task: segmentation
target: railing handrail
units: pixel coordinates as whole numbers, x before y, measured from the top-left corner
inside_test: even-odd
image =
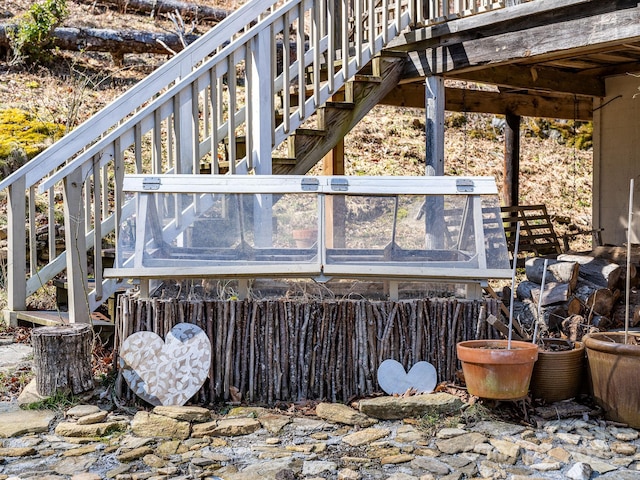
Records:
[[[80,152],[85,148],[100,139],[103,134],[132,114],[173,82],[190,73],[192,68],[238,33],[275,4],[274,0],[252,0],[242,6],[183,50],[155,70],[153,74],[146,77],[52,145],[19,169],[0,181],[0,190],[7,188],[20,178],[26,177],[26,188],[31,187],[47,174],[64,164],[67,160]],[[252,20],[247,22],[247,16],[251,16]]]

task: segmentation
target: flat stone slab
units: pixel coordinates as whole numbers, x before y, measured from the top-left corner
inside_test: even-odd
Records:
[[[388,396],[362,400],[359,404],[359,410],[370,417],[387,420],[393,420],[411,417],[421,417],[427,414],[432,414],[451,413],[460,409],[464,404],[458,397],[444,392],[419,395],[404,397]]]
[[[27,411],[20,410],[18,411],[12,411],[0,414],[0,438],[7,438],[30,433],[40,433],[47,432],[51,423],[56,415],[51,411],[43,411],[39,410]]]
[[[0,371],[8,371],[31,359],[33,352],[33,348],[29,345],[16,343],[12,343],[7,345],[0,345]]]

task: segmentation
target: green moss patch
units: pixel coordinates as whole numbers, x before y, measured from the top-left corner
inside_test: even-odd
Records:
[[[23,152],[17,156],[24,156],[28,159],[32,158],[43,150],[54,141],[63,136],[65,132],[65,125],[44,121],[25,111],[16,108],[12,109],[0,110],[0,163],[5,163],[16,156],[16,152]]]

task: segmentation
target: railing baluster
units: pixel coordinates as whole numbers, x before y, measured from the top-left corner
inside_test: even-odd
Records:
[[[94,156],[93,173],[94,184],[93,187],[93,212],[94,218],[93,225],[94,247],[94,264],[95,296],[96,300],[102,300],[102,290],[103,271],[102,258],[102,224],[100,215],[102,210],[101,193],[102,189],[101,182],[101,172],[99,156]]]
[[[199,147],[200,143],[199,139],[200,125],[199,112],[200,114],[199,105],[199,79],[196,78],[191,85],[191,133],[191,149],[194,154],[192,158],[192,165],[191,169],[193,174],[200,174],[200,162]]]
[[[367,17],[368,23],[368,33],[369,51],[371,56],[373,56],[375,51],[376,23],[375,0],[368,0],[368,7],[369,13]]]
[[[38,254],[37,249],[36,226],[36,204],[35,187],[33,186],[29,188],[29,213],[28,217],[29,233],[28,240],[29,238],[29,255],[30,275],[32,276],[36,274],[37,270],[37,260]]]
[[[134,147],[135,157],[136,173],[143,174],[142,153],[142,134],[141,127],[140,123],[137,123],[134,128]]]
[[[363,37],[363,4],[364,0],[354,0],[356,5],[355,12],[355,34],[356,32],[355,40],[356,70],[362,69],[362,59]]]
[[[123,151],[122,151],[120,138],[116,138],[114,142],[114,197],[115,236],[115,244],[118,245],[118,240],[121,232],[119,231],[124,201],[122,197],[123,193],[124,165]],[[120,248],[116,248],[116,256],[114,264],[118,267],[122,266],[122,252]]]
[[[244,74],[245,96],[244,106],[245,114],[245,149],[247,168],[250,171],[253,167],[253,141],[252,128],[259,128],[260,123],[260,119],[256,117],[254,108],[250,107],[252,99],[252,90],[255,86],[254,81],[259,81],[259,78],[253,78],[253,66],[252,53],[248,43],[244,49],[245,65]],[[269,92],[263,90],[262,95],[269,95]],[[270,74],[268,78],[274,78]]]
[[[108,169],[106,165],[101,169],[102,181],[101,183],[102,187],[102,193],[101,191],[102,199],[102,218],[106,219],[110,215],[109,208],[109,180]]]
[[[83,192],[84,181],[80,167],[65,178],[63,182],[64,197],[65,243],[67,255],[67,261],[68,307],[70,322],[88,322],[90,318],[87,293],[87,250],[86,235],[84,227],[85,223],[84,219],[86,215],[84,207]]]
[[[382,33],[383,43],[386,44],[389,39],[389,12],[390,6],[388,0],[382,0],[382,18],[381,22],[382,24]]]
[[[290,46],[290,33],[291,21],[289,13],[287,12],[284,17],[283,32],[282,54],[283,72],[282,70],[283,84],[282,96],[283,120],[283,128],[285,133],[289,133],[290,129],[290,103],[291,99],[290,80],[290,57],[291,53]]]
[[[304,121],[305,117],[306,86],[304,53],[305,53],[304,19],[305,13],[303,1],[298,6],[298,14],[296,35],[297,49],[298,75],[298,109],[300,122]]]
[[[26,286],[27,246],[26,242],[27,234],[27,229],[25,221],[27,211],[26,192],[26,177],[20,176],[8,187],[8,206],[7,211],[8,227],[8,262],[7,267],[8,289],[8,310],[13,311],[19,311],[26,310]]]
[[[342,28],[341,38],[342,42],[342,61],[343,81],[346,82],[350,79],[349,64],[349,19],[348,0],[342,0],[341,4],[342,10],[341,22]],[[400,0],[397,0],[399,5]]]
[[[314,108],[319,108],[320,104],[321,63],[320,54],[321,56],[320,47],[320,16],[319,3],[317,0],[313,3],[312,16],[312,36],[311,34],[313,53],[313,84]]]
[[[210,101],[210,130],[209,128],[211,142],[210,146],[211,154],[211,174],[219,174],[218,147],[218,132],[219,118],[218,114],[219,110],[218,97],[218,87],[217,68],[215,65],[210,71],[210,93],[209,97]]]
[[[228,130],[228,152],[229,172],[234,175],[236,171],[236,159],[237,155],[236,146],[236,127],[235,123],[236,105],[236,56],[234,51],[228,58],[227,83],[229,95],[228,116],[227,120]]]
[[[55,204],[55,192],[52,186],[48,191],[47,195],[48,197],[48,253],[49,251],[48,261],[50,262],[57,256],[56,241],[56,235]]]
[[[161,113],[159,109],[155,109],[154,114],[153,139],[152,140],[152,173],[157,174],[162,174],[162,124]]]
[[[328,17],[326,22],[327,28],[327,34],[328,44],[327,53],[328,85],[329,92],[333,95],[335,86],[335,68],[336,46],[336,33],[335,14],[336,0],[328,0],[326,9]]]
[[[166,124],[167,134],[167,170],[173,169],[177,173],[179,173],[174,149],[175,147],[175,143],[174,139],[175,133],[175,116],[176,115],[172,114],[167,117]]]

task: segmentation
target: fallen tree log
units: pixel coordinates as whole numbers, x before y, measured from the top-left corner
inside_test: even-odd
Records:
[[[65,50],[78,51],[96,51],[107,52],[117,55],[122,55],[126,53],[140,53],[167,54],[171,53],[166,47],[176,52],[184,48],[181,37],[176,34],[150,32],[134,30],[122,30],[87,28],[60,27],[55,29],[52,34],[52,46]],[[8,32],[13,26],[9,25],[0,25],[0,47],[11,48]],[[197,39],[198,35],[188,35],[183,38],[189,44]]]
[[[579,277],[585,279],[602,287],[607,288],[614,289],[617,285],[622,273],[622,267],[616,263],[602,258],[597,258],[586,255],[566,254],[559,254],[557,260],[568,262],[576,262],[580,264],[579,271]]]
[[[130,11],[146,13],[156,16],[161,13],[168,13],[178,11],[184,19],[191,19],[195,21],[220,22],[229,15],[229,11],[208,6],[172,0],[128,0],[124,2],[120,0],[79,0],[83,3],[95,6],[96,4],[103,5],[120,12],[126,13]]]
[[[547,273],[545,279],[545,283],[568,283],[571,290],[575,290],[579,277],[579,272],[580,264],[576,262],[567,262],[548,259]],[[544,271],[544,265],[545,259],[538,257],[533,257],[526,260],[525,265],[525,271],[527,279],[538,284],[542,284],[542,278]]]

